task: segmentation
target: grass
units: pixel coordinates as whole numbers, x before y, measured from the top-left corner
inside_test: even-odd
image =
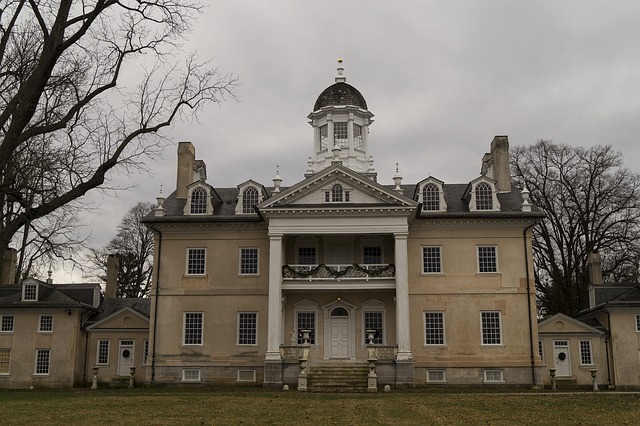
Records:
[[[60,390],[0,391],[0,421],[3,425],[30,424],[66,425],[72,424],[191,425],[287,425],[437,425],[441,424],[524,425],[567,425],[640,424],[640,394],[586,393],[469,393],[420,390],[371,394],[328,394],[266,391],[252,388],[219,388],[173,389],[160,389],[108,390]]]

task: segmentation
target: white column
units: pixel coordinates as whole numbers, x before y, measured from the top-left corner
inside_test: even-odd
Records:
[[[397,360],[411,360],[412,358],[410,339],[409,306],[408,275],[408,262],[407,233],[395,233],[395,268],[396,290],[396,321],[397,335],[398,351]]]
[[[281,360],[280,350],[282,327],[282,234],[270,234],[269,272],[268,323],[268,334],[266,360]]]

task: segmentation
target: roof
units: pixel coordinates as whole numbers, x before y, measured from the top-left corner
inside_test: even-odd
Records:
[[[313,111],[317,111],[328,106],[355,106],[364,110],[368,110],[366,102],[361,93],[355,88],[345,82],[338,82],[326,88],[318,97],[314,105]]]
[[[34,301],[22,301],[22,285],[15,285],[4,287],[0,287],[0,307],[25,308],[53,307],[56,308],[80,308],[95,309],[94,304],[96,293],[99,289],[99,284],[51,284],[37,280],[30,279],[39,285],[38,296],[38,300]]]
[[[147,298],[104,298],[102,302],[98,308],[99,312],[94,315],[89,319],[88,323],[96,323],[126,308],[132,309],[147,319],[150,317],[150,311],[151,301]]]
[[[595,294],[595,305],[627,305],[635,303],[640,305],[640,284],[635,283],[629,284],[623,284],[619,283],[614,285],[599,285],[593,287]]]

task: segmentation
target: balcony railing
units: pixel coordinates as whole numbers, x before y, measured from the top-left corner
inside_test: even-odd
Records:
[[[375,279],[386,279],[395,277],[395,268],[393,264],[334,264],[330,265],[324,264],[316,265],[283,265],[282,270],[282,277],[286,280],[322,280],[333,279],[337,280],[350,279],[368,280]]]

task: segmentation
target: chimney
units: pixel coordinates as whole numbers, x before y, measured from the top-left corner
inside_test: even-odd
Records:
[[[0,286],[10,286],[15,284],[15,279],[17,260],[17,251],[12,248],[5,248],[4,252],[4,256],[2,260],[2,275],[0,278]]]
[[[119,264],[119,262],[116,254],[109,254],[107,261],[107,272],[105,294],[105,298],[117,298],[117,279]]]
[[[195,148],[191,142],[180,142],[177,151],[178,156],[177,161],[177,175],[176,194],[176,198],[187,198],[188,193],[187,188],[193,181],[194,174]]]
[[[601,258],[598,251],[594,250],[588,254],[588,265],[590,284],[595,285],[602,285],[603,283],[601,262]]]
[[[496,181],[496,189],[500,192],[511,192],[511,182],[509,158],[509,147],[508,136],[495,136],[491,144],[491,152],[493,172],[493,177]]]

